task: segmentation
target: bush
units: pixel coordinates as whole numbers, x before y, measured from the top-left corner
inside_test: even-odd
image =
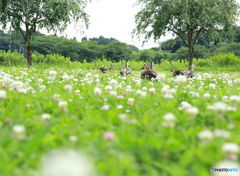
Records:
[[[35,52],[32,54],[33,64],[45,64],[43,63],[50,64],[61,64],[68,63],[70,60],[70,58],[62,56],[58,54],[50,54],[45,56],[36,52]],[[16,65],[27,64],[27,62],[23,55],[15,51],[13,52],[7,51],[9,52],[1,51],[0,52],[0,64],[3,65]]]
[[[16,51],[12,52],[8,51],[9,52],[4,51],[0,51],[0,64],[3,65],[19,64],[23,63],[25,64],[27,63],[26,60],[22,54],[20,54],[17,52]]]
[[[231,44],[226,44],[222,46],[220,46],[220,47],[216,49],[215,54],[224,53],[229,53],[229,52],[233,53],[237,56],[240,56],[240,43],[229,43]]]
[[[236,65],[240,66],[240,58],[236,56],[232,53],[228,53],[226,54],[220,54],[213,56],[209,57],[208,60],[214,65],[221,66],[219,67],[228,66],[236,66]]]

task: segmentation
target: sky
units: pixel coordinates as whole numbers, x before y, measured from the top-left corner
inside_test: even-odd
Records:
[[[111,37],[115,38],[122,42],[129,44],[134,45],[141,49],[144,49],[159,46],[159,43],[168,39],[172,38],[172,35],[168,34],[167,36],[163,36],[159,41],[155,42],[153,40],[149,40],[143,47],[141,42],[136,36],[133,38],[132,32],[135,27],[135,16],[138,11],[136,4],[137,0],[92,0],[92,2],[87,6],[86,11],[89,15],[90,25],[88,29],[84,30],[74,25],[70,25],[67,29],[63,36],[70,38],[75,38],[80,41],[85,36],[89,38],[102,36],[110,38]],[[240,2],[240,0],[236,1]]]
[[[136,36],[133,38],[132,32],[135,27],[135,16],[138,11],[136,4],[137,0],[92,0],[92,2],[87,6],[86,11],[88,13],[90,21],[90,25],[88,29],[80,32],[80,28],[75,25],[69,26],[65,33],[62,35],[68,38],[72,38],[76,37],[77,40],[81,41],[81,38],[85,36],[89,38],[103,36],[108,38],[112,37],[117,39],[122,42],[133,45],[137,46],[141,49],[154,47],[159,45],[159,41],[155,43],[152,39],[147,43],[142,46],[142,42]],[[162,41],[172,37],[171,36],[161,38],[161,42]]]

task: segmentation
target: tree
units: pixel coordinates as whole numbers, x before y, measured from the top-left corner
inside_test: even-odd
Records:
[[[119,42],[111,42],[108,46],[107,44],[103,50],[103,54],[106,58],[111,60],[117,62],[121,60],[130,60],[131,58],[132,52],[133,52],[132,48],[127,45],[127,44]]]
[[[27,51],[27,57],[28,65],[31,66],[32,64],[32,38],[34,33],[38,30],[44,28],[50,31],[54,31],[54,32],[58,31],[63,32],[69,24],[69,23],[73,22],[77,22],[81,21],[87,24],[88,18],[87,14],[84,11],[88,0],[16,0],[7,0],[4,11],[2,9],[2,14],[3,18],[0,19],[3,24],[9,24],[15,30],[21,33],[25,42],[25,47]]]
[[[224,28],[227,29],[231,26],[237,21],[238,7],[238,3],[234,0],[138,0],[139,4],[142,8],[136,16],[136,22],[137,26],[135,32],[135,33],[139,35],[144,34],[146,39],[147,39],[153,36],[156,41],[158,39],[167,32],[171,32],[181,38],[184,43],[188,48],[189,65],[189,69],[191,69],[193,58],[193,49],[195,45],[200,34],[204,32],[211,36],[219,30]]]

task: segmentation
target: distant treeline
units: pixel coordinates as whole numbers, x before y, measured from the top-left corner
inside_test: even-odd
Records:
[[[77,61],[84,62],[82,61],[92,62],[100,58],[106,59],[115,62],[122,60],[153,61],[159,63],[163,60],[174,61],[175,60],[185,61],[188,57],[188,48],[185,47],[182,41],[178,38],[168,40],[162,43],[160,47],[143,50],[139,50],[136,46],[129,45],[121,42],[113,38],[106,38],[102,36],[98,38],[89,38],[84,37],[80,43],[75,39],[67,39],[63,37],[58,37],[54,35],[50,36],[44,35],[40,33],[36,33],[34,36],[33,45],[33,51],[44,55],[55,54],[59,54],[63,56],[68,57],[73,61]],[[235,26],[231,35],[223,33],[216,40],[209,39],[207,34],[201,35],[194,49],[194,58],[204,58],[221,53],[233,53],[237,56],[240,56],[240,28]],[[24,44],[20,34],[18,34],[14,31],[7,33],[0,31],[0,50],[10,51],[17,51],[20,53],[24,53]]]

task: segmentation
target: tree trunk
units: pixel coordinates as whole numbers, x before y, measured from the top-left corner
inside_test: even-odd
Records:
[[[194,46],[193,41],[193,31],[190,31],[188,34],[188,42],[189,54],[188,52],[189,58],[189,63],[188,70],[192,70],[193,56],[193,44]]]
[[[27,44],[26,49],[27,47],[27,58],[28,66],[31,67],[32,65],[32,45],[30,41],[28,41]]]
[[[189,63],[188,70],[191,70],[192,69],[193,57],[193,47],[191,44],[189,47]]]

